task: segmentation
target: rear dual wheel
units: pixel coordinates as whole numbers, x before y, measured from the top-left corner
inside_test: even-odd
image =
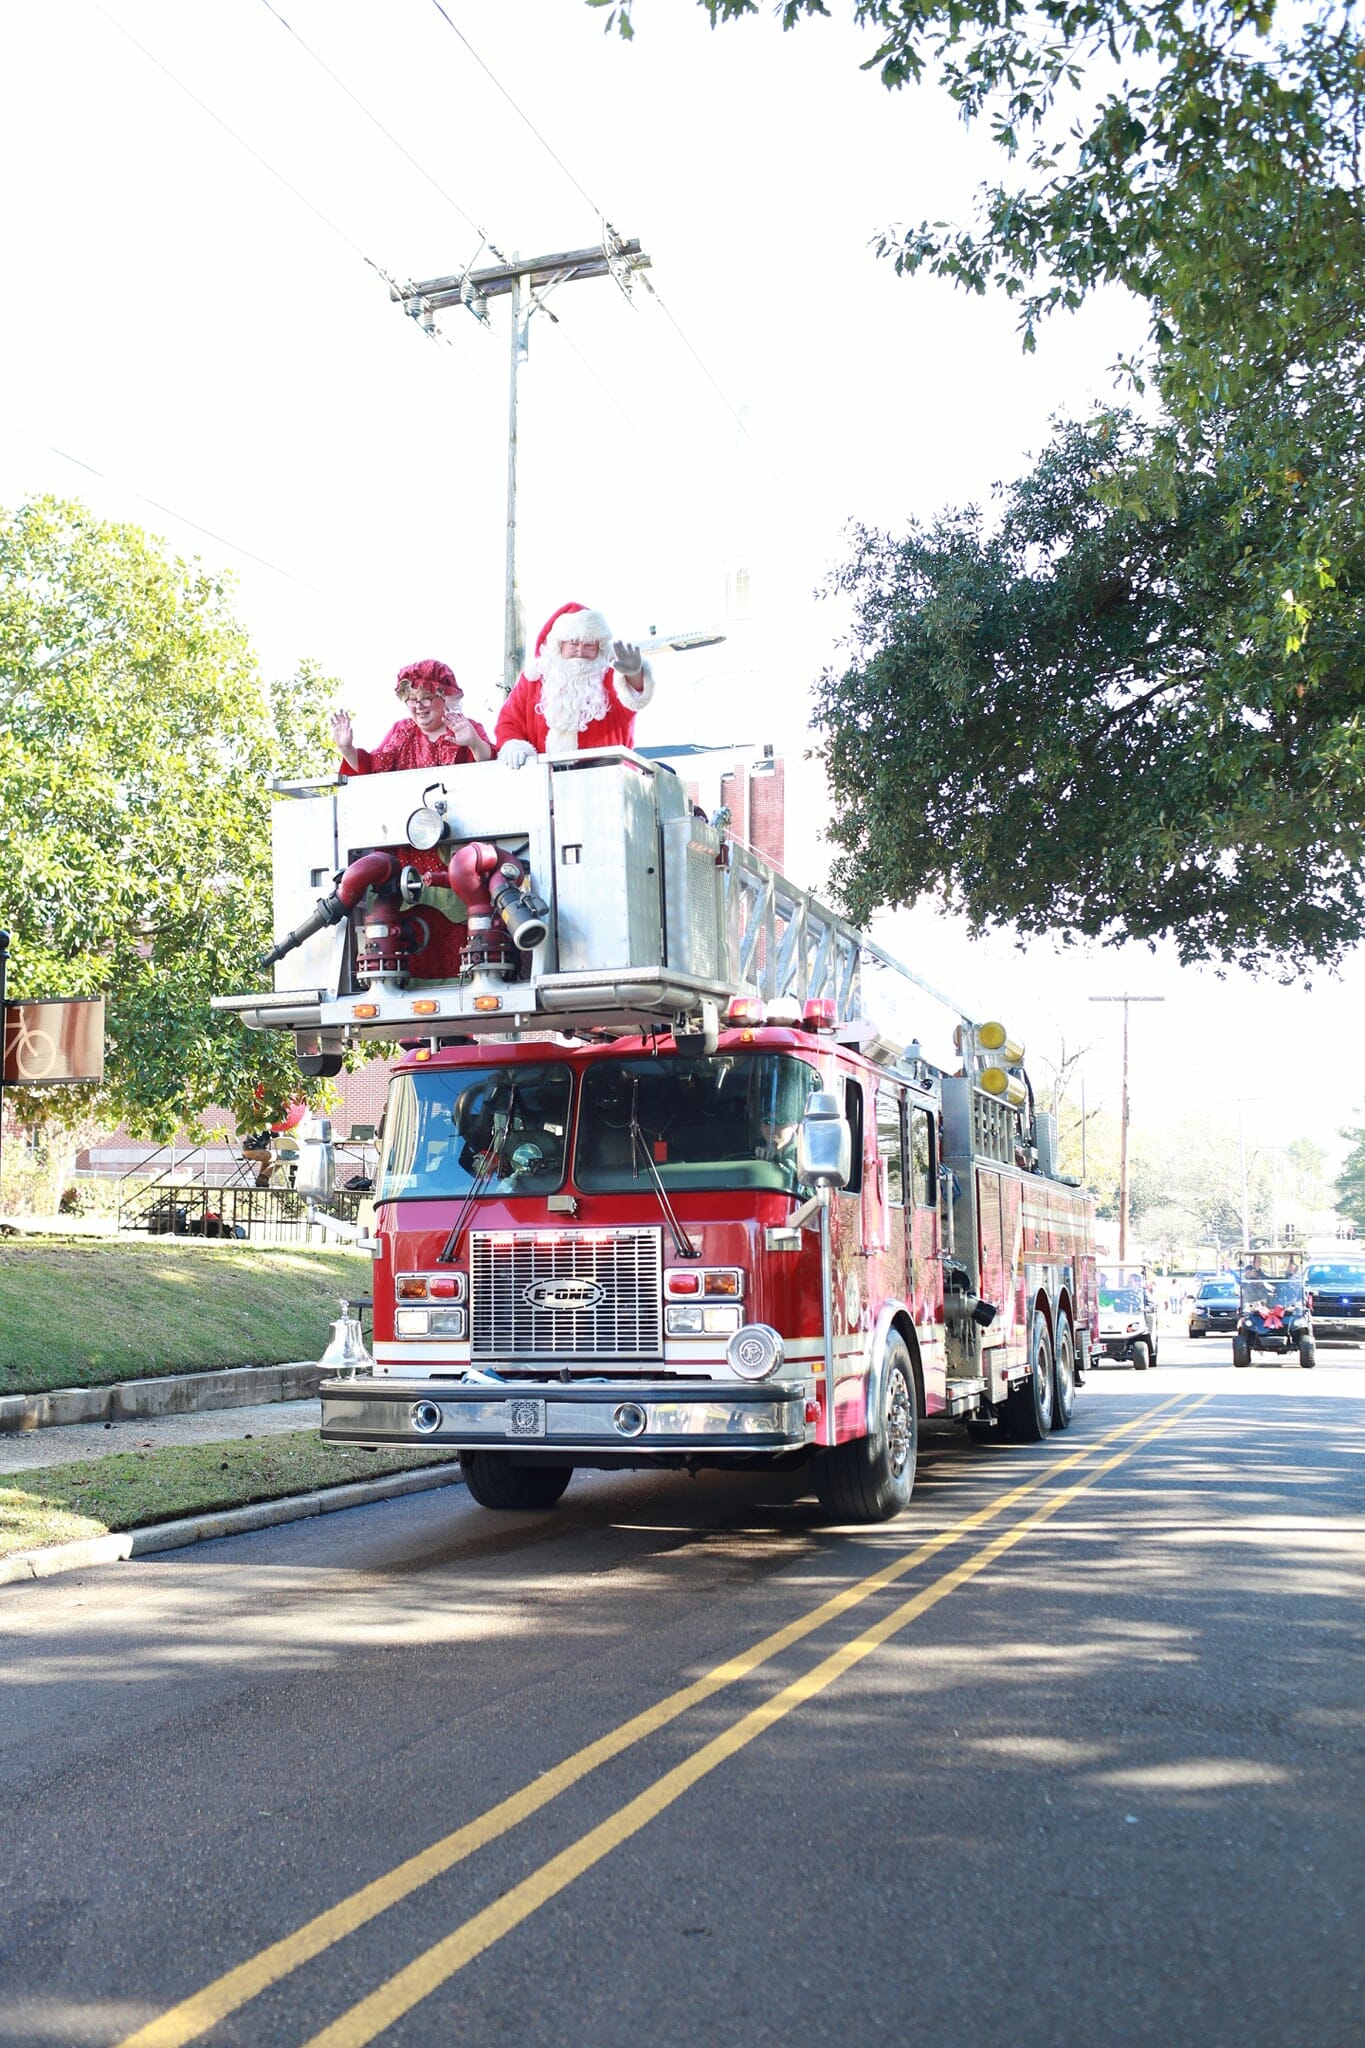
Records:
[[[1063,1314],[1059,1319],[1053,1364],[1054,1382],[1054,1396],[1051,1426],[1055,1430],[1064,1430],[1071,1425],[1076,1393],[1075,1338],[1069,1318]]]
[[[1030,1336],[1029,1356],[1031,1370],[1028,1378],[1011,1388],[1006,1405],[1007,1422],[1012,1437],[1019,1442],[1039,1442],[1045,1439],[1054,1424],[1056,1392],[1052,1343],[1046,1320],[1041,1310],[1035,1310]]]

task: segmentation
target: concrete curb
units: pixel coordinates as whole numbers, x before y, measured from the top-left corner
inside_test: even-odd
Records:
[[[323,1373],[319,1363],[304,1361],[125,1381],[108,1386],[62,1389],[40,1394],[0,1396],[0,1433],[12,1433],[68,1424],[126,1420],[248,1406],[262,1403],[315,1397]]]
[[[0,1585],[52,1576],[63,1572],[130,1559],[459,1483],[462,1474],[456,1462],[344,1484],[308,1493],[182,1518],[151,1526],[0,1557]]]

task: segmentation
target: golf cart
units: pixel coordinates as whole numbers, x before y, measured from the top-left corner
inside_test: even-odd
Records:
[[[1267,1251],[1251,1255],[1239,1277],[1239,1315],[1232,1345],[1234,1367],[1250,1367],[1255,1353],[1264,1352],[1286,1356],[1296,1352],[1300,1366],[1306,1369],[1316,1366],[1316,1347],[1312,1319],[1305,1295],[1301,1262],[1296,1254],[1285,1251]]]
[[[1144,1266],[1127,1264],[1099,1270],[1098,1348],[1106,1357],[1118,1361],[1130,1361],[1137,1370],[1157,1365],[1157,1322],[1154,1291]]]

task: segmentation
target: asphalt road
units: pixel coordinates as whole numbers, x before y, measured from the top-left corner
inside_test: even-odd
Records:
[[[1041,2048],[1073,2043],[1357,2048],[1365,2034],[1363,1725],[1365,1721],[1365,1353],[1233,1373],[1228,1342],[1166,1341],[1157,1371],[1092,1374],[1070,1433],[1039,1447],[971,1447],[955,1435],[926,1438],[913,1506],[895,1525],[831,1532],[791,1480],[578,1475],[557,1513],[492,1517],[456,1489],[0,1592],[0,2040],[19,2048],[119,2043],[290,2048],[706,2044]]]

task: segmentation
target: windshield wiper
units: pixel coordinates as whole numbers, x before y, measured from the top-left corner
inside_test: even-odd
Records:
[[[632,1075],[629,1129],[632,1141],[633,1167],[638,1160],[643,1159],[653,1184],[661,1208],[672,1234],[677,1255],[692,1260],[700,1256],[700,1247],[693,1245],[676,1216],[638,1119],[638,1075]]]
[[[509,1088],[506,1112],[494,1112],[489,1149],[482,1155],[479,1171],[465,1197],[451,1232],[438,1256],[437,1263],[450,1263],[457,1255],[461,1239],[477,1204],[494,1178],[500,1177],[505,1168],[504,1151],[516,1104],[516,1083]]]

